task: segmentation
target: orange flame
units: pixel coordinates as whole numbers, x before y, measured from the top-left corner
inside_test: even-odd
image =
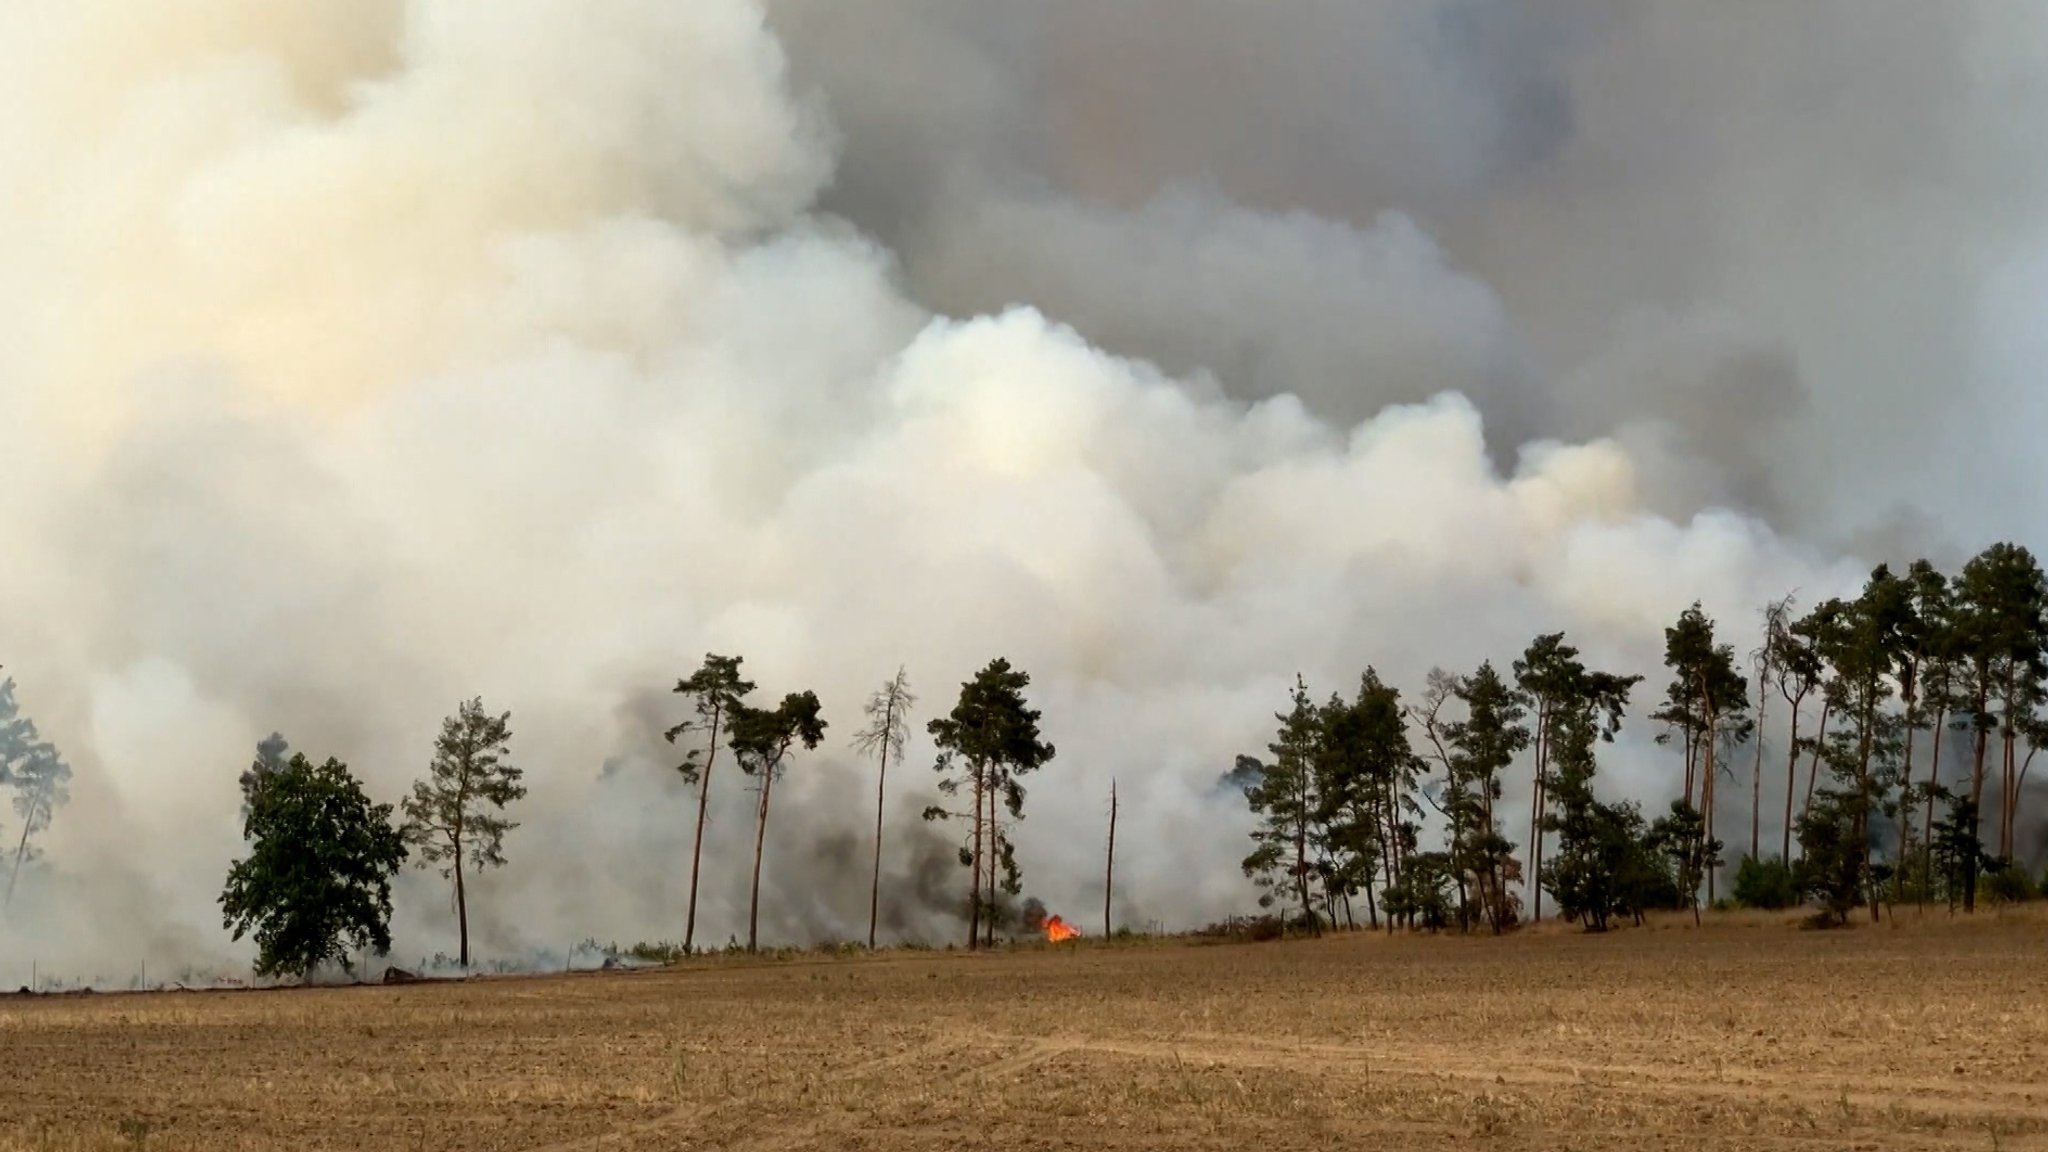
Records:
[[[1046,936],[1049,942],[1056,943],[1074,939],[1081,936],[1080,930],[1067,923],[1057,915],[1053,915],[1046,920],[1045,927]]]

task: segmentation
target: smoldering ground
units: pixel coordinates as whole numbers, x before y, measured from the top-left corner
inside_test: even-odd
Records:
[[[845,751],[866,692],[908,664],[927,720],[993,655],[1025,668],[1059,759],[1036,781],[1018,844],[1031,892],[1057,911],[1098,900],[1103,800],[1120,783],[1119,887],[1150,916],[1185,924],[1243,906],[1243,811],[1209,787],[1237,752],[1260,748],[1296,671],[1320,691],[1349,687],[1366,662],[1412,689],[1432,663],[1465,668],[1562,628],[1602,667],[1656,673],[1664,624],[1699,597],[1744,649],[1767,598],[1848,591],[1877,558],[2034,532],[2042,517],[2026,314],[2001,302],[2041,281],[2038,121],[2040,16],[2009,5],[1807,5],[1730,21],[1688,7],[1446,0],[1414,5],[1029,5],[620,0],[614,4],[201,0],[173,7],[25,0],[0,46],[0,488],[0,656],[78,777],[49,837],[47,884],[7,913],[0,953],[234,963],[213,900],[238,842],[234,777],[273,728],[310,755],[343,757],[387,800],[424,769],[438,720],[471,695],[514,713],[515,759],[530,773],[507,868],[479,881],[473,911],[489,953],[680,934],[691,813],[660,731],[679,718],[665,689],[710,651],[742,653],[764,693],[817,689],[834,728],[780,789],[764,876],[764,933],[778,941],[859,935],[872,769]],[[918,827],[932,750],[917,740],[895,778],[889,894],[903,934],[939,931],[937,830]],[[717,782],[699,939],[719,942],[743,928],[749,799],[731,774]],[[1677,773],[1638,724],[1604,768],[1610,786],[1660,805]],[[448,936],[440,879],[410,872],[399,893],[401,952],[433,952]]]

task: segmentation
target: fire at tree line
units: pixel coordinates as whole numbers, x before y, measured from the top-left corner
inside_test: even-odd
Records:
[[[1854,599],[1830,599],[1801,614],[1790,595],[1763,608],[1760,645],[1741,658],[1696,603],[1664,631],[1670,684],[1648,718],[1671,753],[1680,796],[1652,820],[1633,801],[1604,801],[1596,784],[1599,749],[1621,730],[1642,677],[1588,669],[1562,633],[1538,636],[1504,673],[1490,661],[1465,674],[1435,670],[1412,700],[1367,668],[1354,695],[1318,701],[1299,677],[1266,757],[1240,756],[1224,780],[1245,795],[1255,822],[1243,867],[1277,931],[1344,929],[1507,931],[1550,899],[1560,917],[1595,931],[1654,910],[1691,910],[1716,902],[1728,844],[1716,821],[1720,785],[1748,773],[1748,839],[1734,874],[1734,902],[1767,909],[1809,904],[1822,925],[1906,901],[1974,911],[1981,896],[2008,902],[2040,894],[2016,859],[2021,800],[2032,760],[2048,738],[2048,578],[2026,548],[1999,543],[1949,577],[1922,560],[1900,575],[1880,565]],[[247,856],[233,863],[219,901],[234,939],[254,936],[259,976],[302,975],[364,949],[389,952],[390,881],[409,858],[451,880],[460,965],[470,965],[467,878],[503,863],[510,808],[527,792],[510,758],[511,718],[471,699],[445,721],[428,771],[399,806],[373,803],[343,762],[313,762],[273,733],[240,778]],[[1024,778],[1055,758],[1024,695],[1030,676],[998,658],[965,682],[951,712],[930,721],[939,799],[922,817],[959,825],[969,948],[992,945],[1022,882],[1011,833],[1024,816]],[[664,734],[684,751],[677,769],[697,794],[683,952],[694,950],[704,824],[716,771],[728,762],[750,782],[756,808],[746,949],[758,946],[759,880],[775,786],[800,752],[818,748],[828,727],[813,691],[757,706],[739,656],[711,655],[673,690],[687,701],[687,717]],[[9,867],[7,899],[67,792],[70,767],[17,708],[12,680],[0,685],[0,775],[21,824]],[[868,946],[875,947],[889,767],[900,764],[916,699],[902,670],[870,696],[853,748],[878,763]],[[1506,828],[1497,815],[1510,768],[1528,762],[1529,826]],[[1765,843],[1763,814],[1783,786],[1779,843]],[[1760,732],[1774,721],[1786,736],[1773,756]],[[1114,793],[1105,892],[1114,889]],[[1056,916],[1046,924],[1055,940],[1078,934]],[[1524,859],[1538,880],[1523,907]]]

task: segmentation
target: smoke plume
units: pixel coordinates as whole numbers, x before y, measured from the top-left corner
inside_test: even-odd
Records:
[[[1706,7],[1454,0],[1394,5],[939,0],[199,1],[21,0],[0,36],[0,302],[0,660],[78,773],[35,887],[0,920],[0,968],[235,963],[213,900],[239,841],[237,775],[273,728],[310,756],[343,758],[386,800],[424,770],[440,718],[472,694],[510,711],[529,786],[506,867],[470,889],[483,955],[680,935],[692,808],[661,732],[681,716],[668,687],[711,651],[739,653],[765,696],[815,688],[833,728],[779,788],[764,873],[764,937],[863,939],[872,769],[847,750],[865,694],[905,664],[924,703],[892,790],[884,922],[899,940],[953,932],[952,832],[917,823],[932,777],[922,725],[991,656],[1025,668],[1059,758],[1036,778],[1017,842],[1030,891],[1055,911],[1096,904],[1109,780],[1119,782],[1119,901],[1182,925],[1244,908],[1242,804],[1211,789],[1236,752],[1260,748],[1297,670],[1320,691],[1349,687],[1366,663],[1412,689],[1432,663],[1465,668],[1562,628],[1601,666],[1656,674],[1665,623],[1698,597],[1744,648],[1767,598],[1852,589],[1872,560],[2027,534],[2041,521],[2039,334],[2021,305],[2043,281],[2042,16],[2008,4],[1817,3],[1718,16]],[[727,765],[716,780],[699,943],[744,932],[749,797]],[[401,957],[449,948],[446,886],[414,872],[399,890]],[[1639,723],[1609,760],[1608,784],[1655,801],[1675,793],[1674,767]]]

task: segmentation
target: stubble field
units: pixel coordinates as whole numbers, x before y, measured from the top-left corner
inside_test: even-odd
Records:
[[[718,960],[660,972],[301,991],[0,999],[0,1149],[321,1150],[761,1149],[1719,1148],[2048,1148],[2048,924],[2020,915],[1957,924],[1902,915],[1899,926],[1819,934],[1760,919],[1642,929],[1595,939],[1548,927],[1507,940],[1356,937],[1279,945],[1067,947],[981,955],[915,954],[748,964]]]

